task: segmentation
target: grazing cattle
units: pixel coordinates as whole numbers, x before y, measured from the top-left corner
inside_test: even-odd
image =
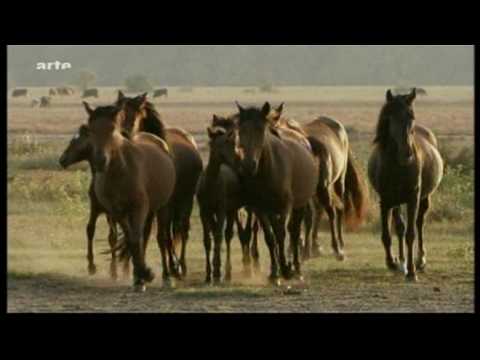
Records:
[[[153,97],[155,98],[164,96],[167,97],[168,97],[168,89],[166,88],[161,88],[163,89],[158,89],[154,91]]]
[[[302,145],[287,138],[282,138],[271,132],[268,119],[271,109],[270,104],[266,103],[261,109],[253,108],[244,109],[238,103],[238,135],[236,139],[236,152],[239,159],[238,170],[242,174],[245,187],[244,195],[247,206],[252,209],[264,231],[265,238],[270,255],[271,265],[270,281],[275,284],[279,283],[278,270],[286,280],[294,276],[301,278],[301,268],[299,256],[298,245],[302,221],[309,202],[316,194],[318,182],[318,165],[312,153]],[[284,244],[287,228],[286,219],[290,219],[288,229],[292,245],[294,270],[292,274],[291,264],[287,263]]]
[[[82,98],[86,98],[91,97],[98,98],[99,96],[99,94],[98,89],[94,88],[90,88],[92,89],[88,89],[84,90],[83,95],[82,93]]]
[[[26,89],[14,89],[12,93],[12,97],[18,97],[27,96],[28,90]]]
[[[96,195],[102,206],[107,209],[113,220],[119,224],[124,234],[127,253],[132,256],[134,272],[134,291],[145,291],[145,284],[154,280],[154,272],[146,265],[144,241],[146,224],[153,220],[154,215],[157,219],[157,240],[161,252],[164,283],[170,281],[170,271],[167,262],[167,251],[171,263],[174,256],[173,246],[168,238],[169,204],[174,190],[176,179],[175,165],[168,146],[165,141],[154,135],[146,133],[140,133],[127,140],[122,134],[121,122],[126,113],[119,106],[101,106],[94,110],[84,101],[85,108],[89,116],[88,124],[90,132],[90,137],[94,151],[94,166],[97,172],[94,187]]]
[[[40,106],[41,108],[46,107],[50,107],[51,105],[51,98],[47,96],[42,96],[40,99]]]
[[[170,202],[170,215],[168,236],[172,236],[176,244],[180,238],[182,246],[180,259],[181,275],[185,276],[187,272],[186,250],[190,227],[190,221],[197,182],[203,168],[202,160],[197,146],[193,137],[182,129],[174,128],[166,128],[153,104],[147,101],[147,94],[132,98],[127,98],[120,90],[117,102],[117,106],[123,106],[126,114],[121,125],[126,136],[132,136],[141,131],[154,134],[167,142],[173,156],[176,170],[176,181],[175,190]]]
[[[95,274],[97,269],[94,262],[93,243],[95,232],[97,219],[101,214],[105,214],[109,227],[108,239],[112,254],[110,266],[110,275],[112,279],[117,279],[117,261],[115,248],[117,244],[118,237],[116,224],[106,210],[100,203],[95,193],[94,186],[95,182],[96,170],[94,166],[94,156],[93,147],[90,141],[88,125],[82,125],[60,157],[59,162],[64,169],[78,162],[85,161],[89,163],[91,174],[92,175],[88,192],[90,203],[90,214],[86,229],[87,239],[87,249],[88,271],[90,275]],[[129,262],[125,261],[124,272],[125,276],[129,274]]]
[[[443,175],[443,161],[438,150],[437,141],[433,133],[427,128],[416,123],[413,105],[416,98],[416,92],[415,88],[409,95],[393,95],[392,90],[387,90],[386,101],[380,113],[374,142],[375,147],[370,157],[368,167],[368,173],[371,184],[380,197],[380,210],[382,229],[382,240],[386,255],[386,264],[389,270],[395,271],[399,270],[405,273],[407,281],[417,281],[416,268],[423,270],[426,265],[426,252],[424,246],[423,232],[425,216],[431,205],[431,197],[441,182]],[[399,243],[399,260],[393,258],[392,245],[390,229],[392,214]],[[407,224],[406,229],[401,213],[401,207],[404,203],[407,207]],[[418,247],[416,265],[414,261],[414,243],[418,235]],[[407,255],[405,267],[404,237],[407,243]]]
[[[50,88],[49,91],[49,95],[52,96],[53,96],[57,95],[57,91],[53,88]]]

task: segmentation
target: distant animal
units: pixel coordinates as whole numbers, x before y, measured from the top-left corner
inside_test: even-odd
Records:
[[[165,141],[154,135],[142,132],[128,139],[122,136],[121,122],[125,114],[123,108],[116,106],[103,106],[92,109],[88,103],[83,102],[89,117],[88,124],[91,142],[94,150],[94,166],[97,172],[94,187],[96,195],[102,205],[123,230],[127,251],[132,257],[134,272],[134,290],[141,292],[145,291],[147,283],[154,279],[154,272],[146,265],[144,241],[146,224],[152,221],[155,215],[157,219],[157,240],[161,253],[164,283],[170,282],[170,271],[167,256],[170,260],[174,258],[173,247],[168,238],[169,202],[174,190],[176,179],[175,165],[168,146]]]
[[[415,88],[408,95],[394,95],[391,90],[387,91],[386,102],[383,106],[380,113],[374,142],[375,146],[368,163],[368,176],[373,187],[380,197],[380,210],[382,229],[382,240],[386,256],[386,266],[393,271],[401,271],[405,273],[407,281],[417,281],[416,269],[423,270],[426,265],[426,251],[424,245],[424,226],[425,216],[430,208],[432,195],[438,187],[442,179],[444,166],[441,156],[438,150],[437,140],[431,130],[417,123],[413,105],[417,95]],[[390,229],[392,214],[399,243],[399,259],[394,259],[392,251],[392,243]],[[407,207],[407,223],[406,228],[401,213],[401,207],[404,203]],[[414,242],[418,235],[418,248],[416,261],[414,261]],[[405,265],[404,238],[407,243],[406,267]]]
[[[95,182],[96,170],[94,164],[94,154],[93,147],[90,141],[90,133],[87,125],[82,125],[72,139],[69,144],[60,157],[59,162],[64,169],[78,162],[85,161],[89,162],[90,170],[92,175],[88,192],[90,203],[90,214],[86,229],[87,239],[87,249],[88,271],[90,275],[96,274],[97,269],[94,260],[93,245],[93,241],[95,233],[97,219],[101,214],[105,214],[109,227],[108,241],[111,249],[112,256],[110,266],[110,275],[112,279],[117,279],[117,258],[115,248],[117,244],[118,234],[116,224],[105,208],[100,203],[95,193],[94,186]],[[125,275],[129,276],[129,262],[125,260],[124,271]]]
[[[175,189],[170,202],[170,214],[168,236],[172,237],[175,244],[180,239],[182,244],[180,257],[181,275],[185,276],[187,272],[186,251],[190,228],[190,220],[197,183],[203,168],[202,160],[196,143],[193,137],[184,130],[177,128],[166,128],[159,114],[152,103],[148,102],[146,93],[134,98],[127,98],[120,90],[117,101],[117,106],[124,106],[125,116],[122,123],[122,129],[127,136],[133,136],[140,132],[146,132],[156,135],[166,141],[173,156],[176,173],[176,180]]]
[[[83,95],[82,93],[82,98],[86,98],[91,97],[97,98],[99,97],[99,93],[98,89],[94,88],[90,88],[92,89],[88,89],[84,90]]]
[[[66,96],[74,94],[74,89],[70,87],[62,86],[64,87],[57,87],[57,94],[60,95]]]
[[[12,97],[18,97],[27,96],[28,90],[29,89],[14,89],[12,93]]]
[[[31,103],[31,106],[32,108],[38,106],[40,104],[40,100],[38,99],[33,99]]]
[[[47,96],[42,96],[40,99],[40,107],[50,107],[51,105],[51,97]]]
[[[50,88],[49,91],[49,95],[52,96],[57,95],[57,91],[53,88]]]
[[[168,97],[168,90],[167,88],[164,88],[160,89],[156,89],[154,92],[153,96],[154,98],[161,97],[163,96]]]

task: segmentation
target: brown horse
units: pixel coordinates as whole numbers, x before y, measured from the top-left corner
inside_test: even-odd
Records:
[[[322,117],[302,127],[296,121],[282,117],[284,105],[283,103],[276,109],[272,110],[269,116],[269,120],[276,129],[288,129],[292,138],[301,139],[306,136],[314,154],[320,160],[319,171],[319,197],[314,199],[308,210],[314,214],[312,241],[310,244],[310,238],[307,233],[305,237],[305,243],[303,255],[305,259],[322,254],[321,248],[318,244],[318,229],[324,208],[329,216],[332,243],[332,247],[339,261],[344,259],[343,225],[343,219],[351,226],[355,227],[365,220],[368,206],[368,188],[365,180],[355,163],[351,152],[347,133],[343,125],[337,121],[326,117]]]
[[[157,239],[161,252],[163,271],[163,278],[166,283],[169,279],[170,275],[166,251],[168,251],[170,259],[174,258],[172,243],[168,241],[167,230],[169,215],[169,202],[173,193],[175,184],[175,166],[166,143],[156,136],[145,133],[138,134],[129,140],[122,136],[121,124],[125,114],[121,107],[113,106],[102,106],[94,110],[84,101],[85,108],[89,116],[88,124],[94,153],[93,163],[96,171],[94,187],[95,193],[100,203],[121,227],[124,234],[128,253],[132,255],[134,270],[134,287],[136,291],[145,291],[145,282],[151,282],[155,276],[145,263],[144,232],[149,217],[155,213],[157,220]]]
[[[182,275],[187,275],[186,251],[190,227],[190,220],[197,183],[203,168],[202,160],[196,143],[192,136],[183,130],[176,128],[166,128],[160,116],[152,103],[148,102],[146,93],[134,98],[127,98],[120,90],[116,104],[123,104],[126,115],[123,120],[122,127],[127,136],[132,136],[139,132],[146,132],[154,134],[167,142],[173,156],[176,172],[176,183],[174,193],[170,202],[171,209],[168,234],[177,242],[180,237],[182,245],[180,260]]]
[[[65,168],[82,161],[88,161],[92,176],[88,192],[90,203],[90,214],[86,229],[87,237],[87,250],[88,270],[90,275],[96,274],[96,266],[94,262],[93,243],[97,219],[101,214],[105,214],[109,227],[108,239],[111,250],[110,274],[112,279],[117,279],[117,262],[115,248],[117,244],[117,229],[115,223],[105,209],[100,203],[97,198],[94,190],[95,176],[96,172],[93,164],[94,160],[93,155],[93,148],[90,142],[88,126],[82,124],[77,133],[71,140],[68,146],[62,154],[59,160],[60,165]],[[128,275],[129,269],[128,262],[125,262],[124,273]]]
[[[332,247],[338,260],[344,260],[343,221],[354,228],[365,220],[368,208],[368,187],[365,180],[355,162],[350,147],[347,133],[343,125],[337,121],[326,117],[321,117],[303,126],[303,131],[307,134],[312,147],[320,159],[319,174],[319,197],[316,206],[313,234],[312,249],[307,242],[305,248],[305,257],[308,258],[312,252],[314,256],[319,255],[321,250],[317,243],[319,226],[323,208],[327,212],[330,226]]]
[[[288,278],[292,277],[291,264],[287,264],[284,245],[286,230],[286,219],[290,217],[288,228],[293,249],[294,275],[301,276],[301,270],[298,251],[298,243],[301,224],[307,204],[315,194],[318,182],[318,167],[311,152],[297,142],[285,138],[281,138],[270,131],[269,122],[267,118],[271,110],[270,104],[266,103],[261,109],[253,107],[245,109],[236,103],[239,110],[238,121],[238,134],[236,144],[236,149],[239,159],[240,170],[244,177],[245,187],[245,199],[248,206],[252,208],[263,229],[271,260],[271,272],[270,277],[271,282],[278,283],[278,264],[283,278]]]
[[[424,247],[423,234],[425,216],[429,209],[432,195],[439,185],[443,176],[443,161],[438,150],[437,142],[433,133],[428,129],[415,123],[413,104],[416,98],[416,92],[414,88],[410,94],[394,96],[388,89],[385,103],[380,113],[375,141],[375,147],[369,161],[368,172],[371,184],[380,197],[382,232],[382,241],[385,249],[387,266],[391,271],[399,269],[406,272],[406,280],[411,281],[416,281],[416,267],[422,271],[426,265],[426,252]],[[390,227],[393,212],[399,243],[399,263],[392,255]],[[400,209],[401,204],[407,204],[407,223],[406,232]],[[417,233],[419,240],[416,266],[414,260],[413,247]],[[405,236],[407,244],[406,270],[405,268],[404,241]]]
[[[203,229],[206,258],[206,282],[211,282],[211,265],[210,261],[211,241],[211,235],[213,235],[214,241],[213,270],[213,279],[216,284],[221,280],[221,248],[224,235],[227,248],[225,270],[225,280],[230,282],[232,268],[230,254],[230,246],[233,235],[233,227],[236,220],[238,226],[240,226],[237,212],[243,205],[240,179],[232,168],[232,161],[235,157],[235,133],[233,129],[229,131],[222,127],[215,125],[216,115],[212,125],[207,129],[210,140],[209,144],[210,150],[208,163],[198,182],[197,191],[197,197]],[[243,229],[239,228],[239,234],[241,238]]]

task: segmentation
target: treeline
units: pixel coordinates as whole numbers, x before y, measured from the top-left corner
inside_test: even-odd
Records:
[[[62,84],[73,84],[80,71],[87,70],[96,74],[96,86],[116,86],[124,83],[128,76],[145,75],[152,84],[164,86],[257,86],[270,83],[275,86],[296,85],[310,86],[333,85],[390,85],[394,84],[437,85],[473,85],[473,47],[468,45],[456,46],[446,45],[436,46],[280,46],[121,46],[8,46],[8,76],[9,86],[46,86]],[[35,70],[37,62],[57,61],[71,62],[72,70],[56,71]]]

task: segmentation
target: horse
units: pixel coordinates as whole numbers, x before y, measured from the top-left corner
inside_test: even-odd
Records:
[[[51,97],[47,96],[42,96],[40,99],[40,107],[50,107],[51,105]]]
[[[181,274],[184,277],[187,273],[186,251],[190,227],[190,220],[198,180],[203,169],[203,163],[194,138],[184,130],[176,128],[166,128],[153,104],[147,101],[147,93],[133,98],[128,98],[119,90],[117,104],[124,104],[126,115],[123,120],[122,127],[127,136],[132,136],[140,132],[148,132],[156,135],[167,142],[173,156],[176,172],[176,181],[174,193],[171,199],[171,218],[169,222],[169,236],[171,232],[176,244],[180,237],[182,245],[180,258]]]
[[[94,275],[97,269],[94,262],[93,243],[97,219],[101,214],[105,214],[109,227],[108,241],[110,246],[112,258],[110,264],[110,275],[112,279],[117,279],[117,259],[115,250],[118,236],[116,224],[106,210],[100,203],[94,191],[95,177],[94,157],[93,148],[90,141],[88,125],[82,125],[72,139],[67,147],[62,154],[59,160],[61,167],[65,169],[72,165],[82,161],[88,161],[92,176],[88,192],[90,203],[90,213],[88,222],[86,227],[87,241],[87,251],[88,271],[90,275]],[[125,261],[124,274],[127,275],[129,271],[128,261]]]
[[[321,255],[322,250],[318,243],[318,231],[323,209],[327,212],[331,235],[331,245],[337,260],[341,261],[345,260],[343,233],[343,224],[344,220],[353,230],[366,220],[369,203],[368,187],[366,181],[354,159],[345,127],[339,122],[327,117],[320,117],[315,120],[304,125],[302,129],[308,136],[311,146],[318,155],[320,161],[319,170],[319,196],[315,204],[316,209],[313,224],[312,244],[306,243],[304,250],[305,258]]]
[[[407,281],[417,281],[416,268],[423,271],[426,266],[426,253],[424,245],[424,227],[425,217],[430,207],[432,194],[436,191],[443,177],[444,164],[438,149],[437,141],[432,131],[424,126],[417,124],[413,107],[417,94],[414,88],[410,94],[393,96],[391,89],[387,91],[386,102],[381,109],[377,126],[374,142],[375,146],[369,160],[368,167],[368,176],[372,186],[380,198],[380,207],[382,230],[382,240],[386,255],[386,264],[389,270],[395,271],[399,270],[405,273]],[[394,259],[391,247],[392,243],[390,229],[392,214],[395,222],[397,235],[399,239],[399,259]],[[407,208],[407,223],[406,227],[401,215],[401,207],[404,203]],[[414,261],[413,245],[418,235],[418,248],[416,264]],[[407,258],[405,267],[404,242],[405,237],[407,245]]]
[[[230,246],[233,235],[233,226],[236,221],[238,227],[242,245],[243,229],[240,224],[237,211],[243,206],[241,181],[232,167],[235,154],[235,133],[233,129],[229,131],[222,127],[215,125],[216,115],[211,126],[207,128],[210,150],[208,163],[199,180],[197,187],[197,197],[203,230],[203,237],[206,259],[206,282],[211,283],[212,275],[210,258],[211,244],[211,235],[213,235],[214,241],[213,270],[213,279],[216,284],[221,280],[221,248],[224,236],[226,243],[225,281],[230,282],[232,268],[230,254]],[[249,265],[244,262],[245,268]]]
[[[53,96],[57,95],[57,91],[53,88],[50,88],[49,91],[49,95],[52,96]]]
[[[270,105],[267,101],[261,109],[254,107],[244,109],[237,103],[238,111],[238,129],[235,147],[238,159],[239,171],[243,174],[245,186],[245,200],[248,206],[253,210],[263,229],[267,246],[269,250],[271,263],[270,282],[279,285],[278,265],[283,278],[288,279],[294,276],[301,278],[301,267],[298,254],[298,244],[300,229],[306,206],[315,194],[318,183],[318,166],[312,153],[298,142],[278,136],[271,132],[268,119],[271,109]],[[291,263],[287,263],[285,254],[284,243],[286,231],[286,219],[290,217],[288,228],[293,249],[293,260],[294,270],[292,274]]]
[[[84,98],[93,97],[98,98],[99,96],[99,94],[98,89],[94,88],[90,89],[88,89],[84,90],[82,95],[82,99]],[[65,94],[68,95],[68,92]]]
[[[156,89],[154,92],[153,96],[154,98],[161,97],[163,96],[168,97],[168,89],[166,88],[162,88],[160,89]]]
[[[109,106],[100,106],[93,110],[87,102],[83,103],[89,117],[88,122],[94,153],[94,165],[96,172],[94,184],[94,191],[100,203],[120,226],[123,231],[128,252],[132,257],[134,272],[133,286],[135,291],[145,291],[147,283],[154,279],[154,273],[145,263],[144,232],[149,218],[156,214],[157,222],[157,241],[161,252],[164,284],[168,283],[170,279],[169,264],[171,268],[174,257],[173,248],[167,234],[167,230],[169,215],[169,203],[173,193],[176,179],[175,165],[167,144],[161,139],[154,135],[146,133],[140,133],[128,139],[122,135],[121,123],[125,113],[122,107],[113,105]],[[167,265],[167,251],[171,262]]]
[[[16,97],[27,96],[28,90],[29,89],[14,89],[12,93],[12,97]]]
[[[32,108],[40,105],[40,100],[38,99],[33,99],[31,103],[31,106]]]

